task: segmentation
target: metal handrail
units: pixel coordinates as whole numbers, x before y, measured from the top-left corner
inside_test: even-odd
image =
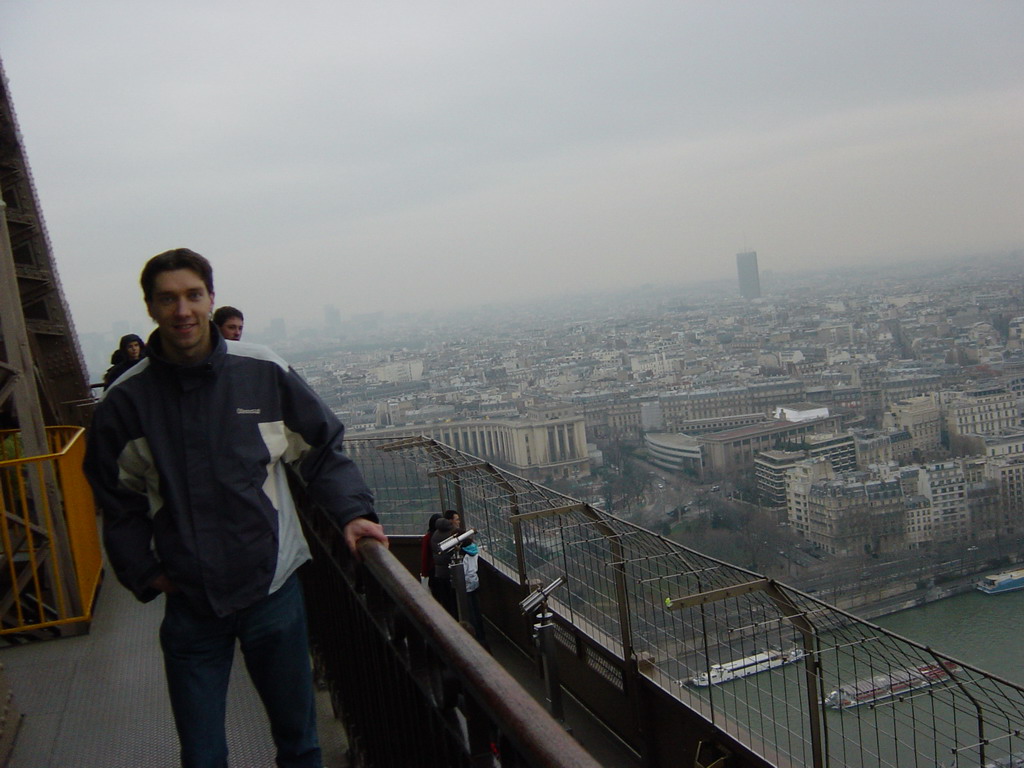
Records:
[[[448,614],[394,555],[378,541],[362,540],[358,546],[360,564],[353,558],[333,518],[309,500],[299,483],[292,485],[313,558],[303,573],[313,653],[318,673],[330,691],[336,714],[346,728],[352,764],[409,768],[433,765],[516,768],[595,768],[599,765],[529,693],[474,640],[471,634]]]
[[[363,562],[415,628],[461,682],[464,691],[472,695],[494,723],[500,723],[507,736],[532,765],[565,768],[598,768],[598,764],[530,694],[476,642],[467,641],[467,632],[436,601],[425,592],[419,582],[377,541],[364,539],[357,545]]]

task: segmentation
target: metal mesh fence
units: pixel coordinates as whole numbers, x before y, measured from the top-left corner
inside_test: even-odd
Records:
[[[429,439],[417,438],[393,442],[353,441],[351,449],[378,494],[378,506],[389,532],[420,535],[438,505],[459,510],[465,526],[475,528],[486,559],[519,583],[565,581],[549,601],[552,610],[621,659],[636,658],[645,677],[776,765],[978,768],[1024,765],[1024,689],[896,635],[783,584],[696,552],[623,520]]]

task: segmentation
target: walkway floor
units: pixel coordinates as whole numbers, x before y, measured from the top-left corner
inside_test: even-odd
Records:
[[[0,659],[14,695],[14,705],[24,715],[8,768],[174,768],[179,765],[177,740],[168,700],[157,634],[164,603],[159,599],[143,606],[109,576],[100,592],[90,634],[0,648]],[[229,690],[227,725],[231,768],[274,768],[274,748],[261,704],[237,653]],[[318,702],[322,748],[327,768],[345,767],[345,735],[333,716],[325,693]]]
[[[157,633],[164,606],[161,599],[142,605],[109,576],[100,592],[90,634],[0,648],[0,660],[23,718],[8,768],[174,768],[178,765],[177,741],[167,697]],[[229,689],[227,725],[231,768],[274,768],[274,751],[264,711],[238,654]],[[605,768],[638,768],[639,760],[567,695],[563,703],[568,728],[581,743]],[[491,644],[494,655],[536,699],[543,701],[544,685],[533,663],[492,631]],[[326,694],[319,694],[319,721],[325,768],[345,768],[345,733],[332,715]]]

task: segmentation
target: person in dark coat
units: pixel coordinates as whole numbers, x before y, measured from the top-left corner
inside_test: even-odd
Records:
[[[433,563],[433,553],[431,547],[431,537],[435,530],[436,522],[443,516],[439,513],[435,513],[430,516],[428,523],[428,530],[421,539],[421,561],[420,576],[426,579],[432,595],[434,591],[431,584],[433,577],[434,568]]]
[[[128,334],[121,337],[118,349],[111,355],[111,365],[104,375],[103,380],[104,391],[122,374],[145,356],[145,344],[141,337],[135,334]]]
[[[455,553],[454,547],[445,552],[440,551],[440,543],[455,534],[455,527],[451,519],[443,517],[435,522],[435,530],[431,537],[431,548],[433,555],[434,567],[432,593],[441,605],[454,617],[458,618],[456,597],[449,570],[449,565]]]
[[[147,311],[156,324],[146,357],[112,383],[94,412],[83,467],[103,516],[104,548],[117,579],[144,603],[163,595],[164,615],[159,634],[170,704],[180,742],[180,765],[192,768],[229,765],[225,715],[229,678],[237,645],[268,717],[278,766],[318,768],[322,765],[303,592],[297,571],[312,555],[301,526],[296,499],[289,492],[287,465],[291,465],[311,499],[331,519],[353,555],[361,539],[373,539],[386,548],[388,540],[374,510],[373,495],[354,462],[344,452],[345,427],[289,364],[263,346],[225,341],[210,319],[214,300],[213,269],[207,259],[181,247],[153,256],[139,277]]]

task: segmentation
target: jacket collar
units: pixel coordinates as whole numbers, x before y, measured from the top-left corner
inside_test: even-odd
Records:
[[[162,374],[175,376],[184,387],[188,388],[188,383],[193,381],[197,385],[205,378],[213,375],[220,370],[227,356],[226,342],[215,324],[210,322],[210,336],[212,343],[211,353],[203,360],[191,365],[182,365],[172,362],[166,358],[158,328],[152,332],[147,343],[147,355],[150,359],[150,365]]]

